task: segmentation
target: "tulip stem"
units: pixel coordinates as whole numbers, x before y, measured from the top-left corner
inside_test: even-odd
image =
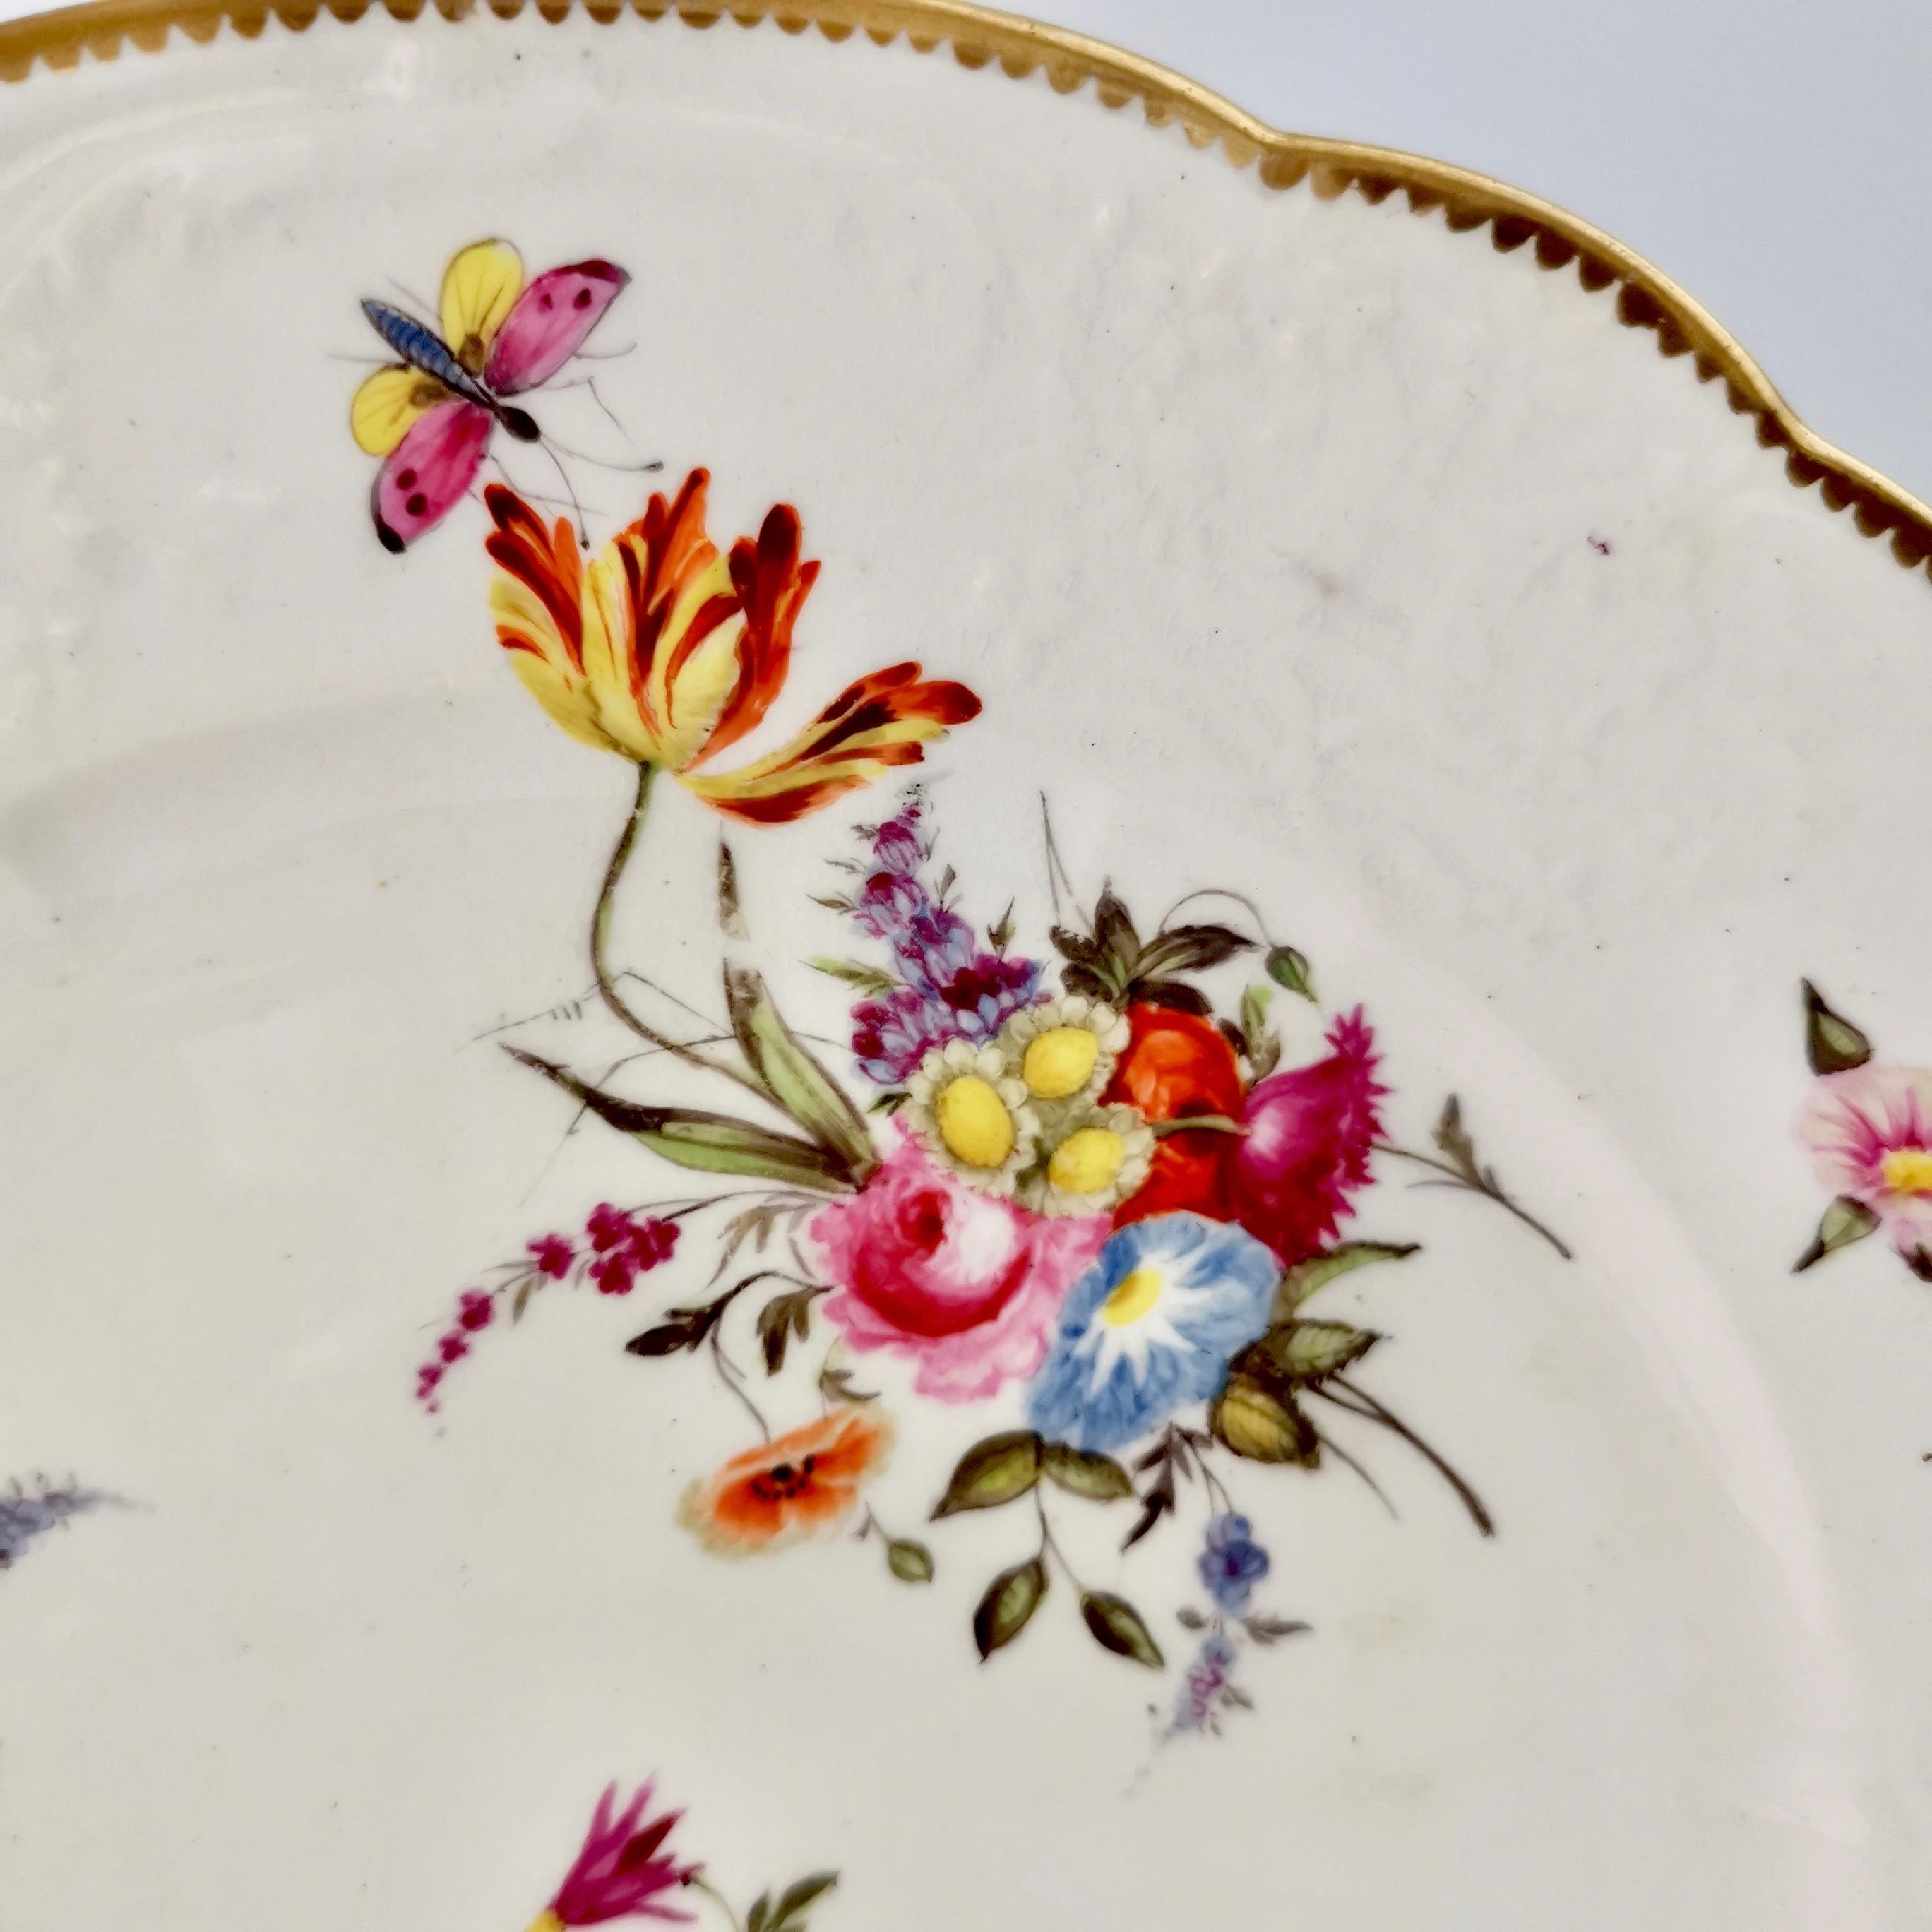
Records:
[[[748,1075],[683,1042],[662,1034],[646,1023],[627,1003],[605,961],[616,893],[647,814],[656,767],[650,763],[640,763],[634,804],[610,855],[592,918],[590,934],[590,957],[598,993],[609,1010],[633,1033],[659,1049],[704,1070],[719,1073],[762,1098],[766,1097],[762,1088]]]

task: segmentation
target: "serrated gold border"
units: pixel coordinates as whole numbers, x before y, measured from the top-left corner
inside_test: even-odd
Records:
[[[1586,289],[1613,296],[1622,322],[1653,330],[1664,356],[1691,357],[1700,380],[1724,380],[1732,410],[1754,416],[1760,443],[1784,452],[1786,476],[1799,488],[1816,486],[1832,511],[1851,510],[1858,530],[1868,538],[1889,537],[1892,554],[1907,568],[1927,567],[1932,557],[1932,507],[1807,428],[1738,342],[1670,278],[1606,234],[1549,202],[1474,172],[1392,149],[1280,132],[1171,70],[1084,35],[958,0],[740,0],[725,6],[674,0],[96,0],[0,26],[0,82],[24,81],[37,64],[70,69],[86,55],[112,61],[127,41],[148,53],[160,50],[176,28],[196,43],[211,41],[224,24],[247,38],[260,34],[270,18],[299,33],[324,11],[352,22],[378,4],[399,22],[417,20],[429,5],[450,22],[482,11],[507,20],[532,4],[544,20],[559,22],[580,6],[597,22],[610,24],[628,13],[654,22],[673,15],[692,28],[712,28],[727,17],[746,28],[769,20],[794,35],[813,28],[835,43],[861,31],[881,47],[902,35],[922,53],[948,44],[960,64],[975,70],[994,62],[1015,79],[1042,70],[1057,92],[1072,94],[1090,82],[1102,104],[1115,110],[1138,100],[1153,127],[1178,124],[1197,148],[1218,143],[1237,167],[1255,165],[1266,185],[1280,190],[1304,182],[1324,200],[1354,190],[1374,204],[1401,192],[1418,214],[1441,210],[1452,230],[1489,230],[1493,247],[1505,254],[1530,245],[1544,269],[1574,268]]]

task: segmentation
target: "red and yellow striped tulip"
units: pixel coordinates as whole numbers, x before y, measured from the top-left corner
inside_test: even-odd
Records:
[[[490,594],[498,636],[522,682],[560,726],[580,742],[673,775],[692,794],[727,817],[754,823],[788,822],[922,756],[923,746],[979,713],[980,700],[956,682],[921,682],[917,663],[900,663],[856,681],[784,746],[735,771],[720,774],[699,769],[760,724],[787,680],[794,622],[820,567],[801,558],[802,525],[789,504],[770,509],[755,540],[740,538],[724,556],[704,532],[706,471],[697,469],[672,498],[654,494],[643,515],[588,560],[568,519],[548,521],[508,488],[493,485],[485,499],[494,526],[485,546],[498,568]]]

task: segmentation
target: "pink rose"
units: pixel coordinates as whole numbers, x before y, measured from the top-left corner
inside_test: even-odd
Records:
[[[1858,1201],[1873,1210],[1898,1253],[1919,1274],[1932,1280],[1932,1072],[1870,1063],[1817,1078],[1798,1126],[1821,1182],[1834,1194]]]
[[[1274,1074],[1256,1084],[1247,1096],[1242,1118],[1247,1133],[1237,1142],[1228,1168],[1227,1186],[1235,1218],[1249,1233],[1267,1244],[1286,1268],[1322,1251],[1338,1231],[1340,1220],[1352,1214],[1349,1196],[1369,1183],[1369,1156],[1382,1131],[1377,1102],[1387,1090],[1373,1078],[1378,1062],[1372,1032],[1359,1010],[1336,1021],[1329,1034],[1330,1055],[1310,1065]]]
[[[1045,1217],[975,1190],[932,1162],[903,1134],[859,1193],[830,1203],[813,1218],[808,1232],[822,1251],[824,1273],[837,1289],[823,1308],[855,1349],[890,1348],[916,1359],[915,1389],[946,1402],[968,1402],[992,1395],[1004,1381],[1030,1378],[1042,1361],[1066,1289],[1096,1256],[1109,1232],[1105,1216]]]

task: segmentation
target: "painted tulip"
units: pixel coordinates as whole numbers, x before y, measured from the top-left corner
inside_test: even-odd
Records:
[[[643,516],[587,561],[569,520],[548,520],[508,488],[493,485],[484,494],[494,528],[485,545],[498,570],[490,593],[499,639],[521,681],[554,721],[578,741],[674,775],[692,794],[725,816],[757,824],[790,821],[922,756],[922,746],[978,714],[979,699],[954,682],[921,682],[917,663],[894,664],[853,682],[789,743],[730,773],[698,769],[758,727],[788,680],[794,623],[820,567],[802,559],[800,519],[789,504],[773,506],[754,539],[741,538],[724,555],[704,531],[707,472],[693,470],[674,498],[653,494]]]

